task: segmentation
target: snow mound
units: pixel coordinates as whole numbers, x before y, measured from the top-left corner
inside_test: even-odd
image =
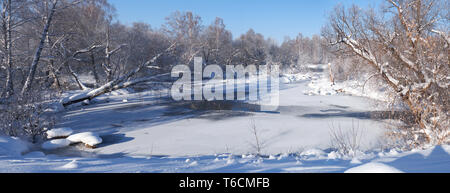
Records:
[[[46,109],[45,108],[45,112],[54,112],[54,113],[63,111],[65,109],[63,105],[61,103],[57,102],[52,102],[54,103],[49,103]]]
[[[364,81],[358,80],[348,80],[341,82],[336,82],[333,84],[330,79],[326,74],[321,74],[323,75],[316,74],[316,76],[312,77],[312,81],[308,85],[310,90],[303,93],[307,95],[313,96],[317,95],[322,96],[336,95],[340,93],[351,94],[349,95],[356,96],[365,97],[381,101],[389,101],[389,88],[372,85],[368,84],[364,85]]]
[[[307,74],[284,74],[280,76],[280,82],[284,84],[288,84],[293,83],[299,81],[306,80],[311,78],[311,76]]]
[[[321,150],[317,149],[309,149],[305,151],[304,151],[299,155],[302,156],[312,156],[319,157],[325,154],[325,152]]]
[[[112,91],[110,94],[110,95],[115,96],[120,96],[132,94],[126,89],[119,89],[121,90]]]
[[[83,143],[92,147],[94,147],[97,145],[102,143],[102,138],[100,137],[96,134],[92,132],[86,132],[84,133],[80,133],[72,135],[67,138],[72,144],[77,143]]]
[[[21,156],[24,152],[28,151],[28,147],[27,143],[17,138],[4,136],[0,136],[0,156],[4,155],[13,156]]]
[[[56,128],[58,129],[53,129],[46,132],[47,134],[47,138],[50,139],[63,137],[67,137],[71,135],[73,132],[74,131],[70,128]]]
[[[76,169],[78,168],[78,164],[76,160],[72,160],[71,162],[66,164],[61,167],[61,168],[66,169]]]
[[[347,173],[403,173],[403,172],[393,167],[381,163],[371,162],[373,163],[369,163],[356,167],[352,168],[344,172]]]
[[[189,166],[191,167],[198,166],[199,165],[197,161],[194,161],[190,163]]]
[[[52,150],[66,147],[70,145],[71,144],[69,140],[65,139],[56,139],[54,140],[48,141],[42,144],[42,148],[46,150]]]

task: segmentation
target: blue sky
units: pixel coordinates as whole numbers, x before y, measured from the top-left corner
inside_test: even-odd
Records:
[[[165,22],[165,18],[175,11],[191,11],[202,17],[203,25],[209,25],[214,21],[215,17],[219,17],[223,18],[227,29],[230,30],[235,38],[246,32],[251,28],[267,37],[271,37],[275,39],[279,42],[283,41],[285,36],[295,37],[300,32],[306,36],[310,36],[314,34],[320,34],[321,27],[326,23],[327,17],[327,13],[338,3],[348,6],[354,3],[362,7],[373,6],[377,6],[381,0],[176,0],[175,0],[109,0],[115,7],[117,11],[117,19],[124,24],[130,24],[134,22],[144,22],[149,24],[154,28],[159,28]]]

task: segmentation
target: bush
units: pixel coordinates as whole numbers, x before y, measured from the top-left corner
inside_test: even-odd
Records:
[[[330,130],[331,144],[332,148],[336,149],[337,153],[345,157],[354,157],[356,156],[358,152],[362,152],[361,150],[361,146],[362,138],[364,134],[364,130],[359,128],[359,124],[355,125],[355,124],[352,120],[352,126],[353,127],[348,130],[343,130],[340,125],[336,128],[335,129],[334,124]]]
[[[4,101],[3,107],[0,115],[2,118],[0,121],[1,126],[0,131],[3,134],[15,137],[25,138],[33,143],[39,142],[41,140],[45,138],[45,131],[51,128],[55,125],[56,119],[54,114],[50,112],[46,112],[47,104],[40,102],[43,101],[40,97],[32,96],[27,96],[23,97],[11,97]]]

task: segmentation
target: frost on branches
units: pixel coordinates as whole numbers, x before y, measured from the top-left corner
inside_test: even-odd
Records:
[[[388,0],[387,4],[388,10],[363,10],[356,6],[346,9],[341,6],[336,7],[330,18],[330,26],[324,30],[324,34],[330,42],[341,50],[353,53],[364,60],[369,65],[379,71],[376,75],[391,87],[408,107],[412,114],[411,122],[402,128],[398,128],[392,133],[403,139],[409,148],[446,144],[450,143],[449,134],[449,121],[448,116],[449,92],[448,87],[450,81],[448,77],[449,71],[449,32],[444,30],[437,30],[444,28],[441,21],[442,1],[430,1],[408,0],[404,1]]]

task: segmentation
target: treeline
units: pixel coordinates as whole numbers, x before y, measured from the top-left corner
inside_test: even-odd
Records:
[[[8,98],[15,95],[22,95],[32,91],[54,91],[63,92],[67,90],[97,88],[126,74],[135,69],[139,65],[162,53],[152,64],[140,70],[133,76],[142,77],[168,72],[175,65],[192,63],[193,57],[203,57],[206,64],[232,65],[264,65],[269,63],[281,65],[286,69],[295,69],[304,64],[313,63],[327,63],[331,57],[323,48],[324,40],[319,35],[311,38],[300,35],[294,39],[287,39],[280,44],[250,29],[247,33],[235,39],[221,18],[216,18],[214,22],[208,25],[203,24],[201,17],[190,12],[175,12],[168,16],[164,25],[159,28],[154,28],[145,23],[135,23],[130,26],[124,25],[116,21],[114,8],[105,0],[83,0],[79,1],[63,0],[1,0],[1,50],[0,55],[2,62],[0,85],[2,98]],[[94,78],[95,82],[83,82],[82,74],[88,75]],[[173,49],[167,50],[172,44],[176,44]]]
[[[311,38],[300,35],[294,39],[287,39],[280,44],[252,30],[238,37],[233,37],[222,18],[217,18],[210,24],[204,24],[200,16],[190,12],[181,12],[169,13],[163,26],[155,28],[146,23],[134,23],[130,27],[117,21],[114,7],[105,0],[0,0],[0,58],[1,62],[0,75],[0,132],[11,136],[29,136],[33,142],[44,133],[45,128],[51,128],[54,123],[52,117],[47,117],[46,108],[42,102],[61,98],[61,94],[74,90],[83,90],[77,94],[61,99],[59,103],[64,107],[77,103],[91,100],[96,97],[109,92],[149,81],[156,82],[167,81],[161,78],[168,74],[173,66],[181,64],[193,64],[194,57],[203,57],[204,64],[233,65],[281,65],[284,71],[300,70],[302,65],[310,63],[326,63],[332,58],[324,48],[324,39],[317,35]]]

